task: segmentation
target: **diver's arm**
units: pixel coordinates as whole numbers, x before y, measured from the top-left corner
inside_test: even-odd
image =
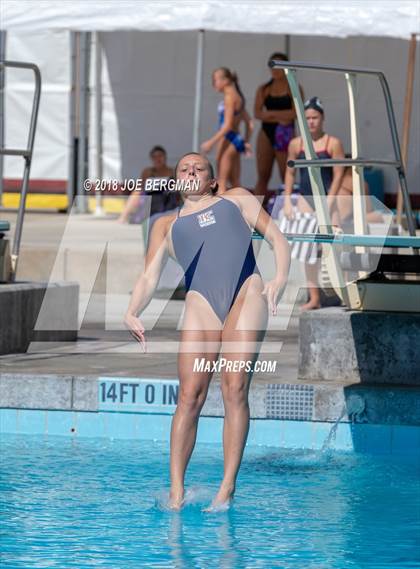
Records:
[[[255,230],[269,243],[273,250],[276,266],[276,272],[274,280],[284,284],[289,274],[290,262],[290,248],[287,240],[279,229],[277,225],[270,216],[260,205],[257,199],[254,198],[260,208],[259,214],[254,224]],[[244,213],[246,217],[246,211]]]
[[[137,316],[146,308],[150,301],[156,288],[162,271],[168,257],[168,249],[166,236],[168,227],[168,216],[157,219],[153,226],[147,251],[144,270],[138,279],[133,290],[129,305],[126,314]]]
[[[245,143],[248,143],[251,137],[252,133],[254,129],[254,125],[252,120],[247,110],[245,108],[243,111],[243,119],[245,123],[245,135],[244,137]]]
[[[286,169],[285,178],[285,184],[284,195],[289,197],[292,193],[295,180],[296,173],[295,169],[290,167],[287,165]],[[298,137],[291,140],[288,149],[288,153],[287,162],[297,159],[299,152],[299,148],[300,138]]]
[[[201,148],[202,152],[206,153],[210,152],[211,148],[221,139],[223,139],[226,133],[233,129],[234,121],[234,102],[233,98],[230,94],[226,94],[224,100],[224,121],[218,130],[211,138],[206,141],[202,143]]]
[[[328,195],[331,196],[336,196],[341,186],[344,173],[344,166],[333,166],[333,177],[330,189],[329,188]],[[332,146],[332,150],[331,155],[333,159],[342,159],[345,157],[343,147],[341,142],[339,138],[334,138]]]

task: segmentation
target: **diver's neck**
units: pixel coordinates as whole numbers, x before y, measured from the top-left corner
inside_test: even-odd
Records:
[[[321,132],[315,133],[312,136],[312,140],[315,142],[321,139],[325,136],[325,132],[323,131],[319,131]]]
[[[194,200],[192,197],[186,197],[184,201],[184,207],[193,209],[197,207],[201,207],[204,204],[208,202],[214,197],[212,193],[210,192],[206,193],[199,196],[194,196]]]

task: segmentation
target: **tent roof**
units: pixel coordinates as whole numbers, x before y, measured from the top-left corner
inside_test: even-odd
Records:
[[[190,1],[176,0],[169,1],[117,0],[3,0],[0,4],[1,29],[19,31],[71,30],[111,31],[118,30],[168,31],[201,29],[218,31],[302,35],[317,35],[341,37],[352,36],[385,36],[401,38],[408,38],[410,33],[420,33],[420,0],[349,0],[340,2],[336,0],[253,0],[233,1],[227,0]]]

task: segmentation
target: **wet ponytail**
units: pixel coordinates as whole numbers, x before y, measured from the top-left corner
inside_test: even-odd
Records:
[[[245,107],[246,101],[245,97],[240,87],[237,73],[233,71],[226,67],[221,67],[217,69],[221,71],[222,71],[224,75],[224,77],[234,83],[235,87],[239,94],[243,102],[243,107]]]

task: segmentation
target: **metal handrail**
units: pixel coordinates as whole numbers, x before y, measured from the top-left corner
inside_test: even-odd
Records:
[[[29,156],[29,151],[24,149],[10,149],[0,148],[0,154],[4,155],[15,156]]]
[[[0,70],[4,70],[4,68],[13,68],[28,69],[34,71],[35,83],[35,89],[31,115],[27,147],[26,149],[9,149],[2,147],[0,149],[0,155],[7,155],[20,156],[24,157],[25,165],[21,193],[12,248],[11,259],[11,281],[15,280],[20,247],[21,239],[29,180],[30,169],[32,160],[34,142],[39,109],[41,90],[41,74],[37,65],[28,62],[8,61],[0,61]]]
[[[292,159],[287,162],[288,167],[304,168],[309,165],[314,167],[333,166],[351,166],[355,165],[366,166],[376,165],[391,166],[397,167],[399,162],[394,161],[375,159],[360,159],[317,159],[316,161],[304,159]]]

